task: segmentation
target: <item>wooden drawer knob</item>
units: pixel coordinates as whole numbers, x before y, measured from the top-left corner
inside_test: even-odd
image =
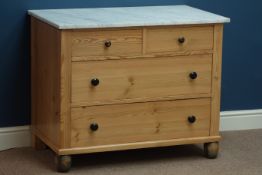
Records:
[[[91,80],[91,85],[94,86],[98,86],[100,82],[99,79],[95,78]]]
[[[179,37],[178,40],[179,43],[182,44],[184,43],[186,39],[184,38],[186,37]]]
[[[192,124],[196,122],[196,117],[194,116],[189,116],[188,118],[188,122]]]
[[[112,44],[111,41],[107,40],[109,41],[105,41],[105,47],[109,48],[109,46],[110,48]]]
[[[93,131],[97,131],[99,129],[99,125],[96,123],[92,123],[90,126],[90,130]]]
[[[191,72],[189,75],[189,77],[193,80],[197,78],[198,76],[197,72]]]

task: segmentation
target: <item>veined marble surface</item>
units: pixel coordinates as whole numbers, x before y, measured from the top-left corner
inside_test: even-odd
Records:
[[[59,9],[37,10],[28,10],[29,15],[33,16],[59,29],[72,29],[95,28],[127,27],[144,26],[174,25],[201,24],[221,23],[225,23],[230,22],[230,19],[225,17],[201,10],[184,5],[178,5],[174,6],[155,6],[133,7],[125,7],[103,8],[93,8],[71,9]]]

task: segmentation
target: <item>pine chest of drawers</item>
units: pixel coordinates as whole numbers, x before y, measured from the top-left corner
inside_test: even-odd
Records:
[[[185,144],[204,143],[204,150],[208,158],[215,158],[218,152],[219,130],[220,96],[223,23],[229,21],[229,19],[186,6],[168,6],[164,7],[143,7],[121,8],[57,10],[44,10],[28,11],[31,16],[31,76],[32,82],[32,133],[33,147],[40,148],[45,145],[49,146],[57,155],[58,171],[68,171],[71,164],[71,159],[69,155],[78,154],[166,146]],[[106,19],[101,22],[102,17],[106,18],[108,13],[116,20],[110,22]],[[161,15],[155,15],[153,11],[159,11]],[[134,17],[127,18],[132,12]]]

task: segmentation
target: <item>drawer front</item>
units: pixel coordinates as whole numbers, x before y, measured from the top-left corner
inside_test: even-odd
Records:
[[[74,147],[91,146],[126,143],[174,139],[179,138],[183,138],[207,136],[209,135],[210,120],[210,99],[195,99],[193,100],[185,100],[173,101],[159,102],[139,103],[116,105],[97,106],[82,108],[72,108],[71,121],[71,146]],[[195,122],[193,123],[195,116]]]
[[[186,52],[204,50],[211,50],[213,47],[213,27],[211,26],[205,26],[201,27],[177,27],[155,28],[150,28],[146,30],[146,52],[148,53],[161,52]]]
[[[80,31],[74,32],[72,42],[72,54],[74,60],[74,57],[91,56],[109,56],[132,55],[140,55],[142,52],[142,30],[134,29],[128,30],[106,30],[102,31],[98,30],[86,31]]]
[[[204,55],[200,56],[188,56],[142,59],[130,59],[103,61],[81,62],[72,62],[72,102],[73,106],[83,105],[82,106],[98,104],[109,104],[114,103],[148,101],[164,99],[175,99],[198,97],[203,97],[202,95],[209,97],[211,89],[211,71],[212,55]],[[191,79],[190,74],[194,72],[198,73],[196,79]],[[90,82],[97,79],[99,80],[99,84],[96,86]]]

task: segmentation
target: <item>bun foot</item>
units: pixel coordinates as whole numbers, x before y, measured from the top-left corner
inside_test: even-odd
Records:
[[[62,155],[60,156],[56,156],[56,160],[55,160],[58,173],[59,172],[68,172],[70,170],[72,163],[71,156],[66,155]]]
[[[213,142],[209,143],[205,143],[204,146],[204,153],[206,157],[210,159],[214,159],[218,157],[217,156],[219,151],[219,143],[217,142]]]

